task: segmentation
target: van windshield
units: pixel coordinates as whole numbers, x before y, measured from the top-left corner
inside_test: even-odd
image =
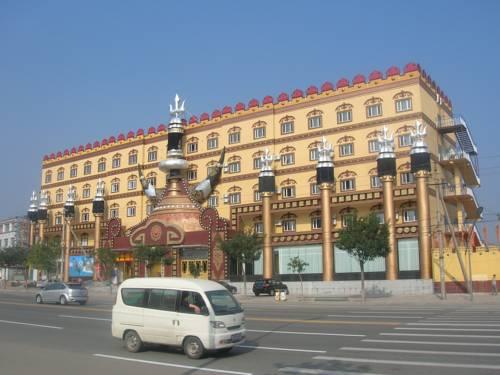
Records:
[[[241,306],[237,300],[226,290],[217,290],[213,291],[207,291],[206,294],[214,310],[215,315],[226,315],[243,312]]]

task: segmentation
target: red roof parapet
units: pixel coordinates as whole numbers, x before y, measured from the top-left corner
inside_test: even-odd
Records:
[[[336,88],[338,89],[342,88],[347,87],[349,86],[349,82],[348,79],[344,78],[342,78],[337,81]]]
[[[334,89],[334,87],[332,83],[328,81],[326,82],[324,82],[321,87],[321,91],[324,92],[329,91],[333,91]]]
[[[272,104],[273,104],[274,100],[272,96],[268,95],[266,96],[265,96],[262,102],[263,105]]]
[[[316,86],[312,85],[307,88],[306,93],[307,95],[311,95],[318,94],[318,88]]]

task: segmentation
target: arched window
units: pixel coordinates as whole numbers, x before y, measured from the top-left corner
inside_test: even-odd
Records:
[[[319,158],[319,153],[318,148],[321,142],[317,141],[316,141],[308,145],[309,155],[309,160],[312,161],[317,161]]]
[[[263,151],[258,151],[252,155],[253,163],[253,169],[256,170],[260,170],[262,166],[262,163],[261,156],[265,154],[264,153]]]
[[[379,205],[372,206],[370,209],[370,214],[374,214],[378,219],[380,224],[383,224],[385,220],[384,217],[384,208],[382,204],[377,204]]]
[[[62,167],[57,170],[57,180],[60,181],[64,179],[64,167],[63,169]]]
[[[312,176],[314,177],[309,178],[308,183],[309,181],[310,190],[310,194],[313,195],[319,195],[320,193],[319,185],[317,184],[317,180],[316,176]]]
[[[45,177],[45,183],[47,184],[51,183],[52,179],[52,170],[51,172],[50,170],[46,172]]]
[[[281,165],[284,166],[291,165],[295,164],[295,148],[291,146],[287,146],[280,151],[280,155]]]
[[[342,226],[345,227],[349,225],[354,219],[357,215],[357,210],[353,208],[349,207],[343,209],[339,211],[341,218]]]
[[[348,170],[340,174],[338,178],[340,182],[340,191],[342,192],[351,191],[355,191],[356,186],[355,185],[355,179],[357,175],[355,172]]]
[[[210,133],[207,137],[207,149],[209,150],[218,148],[218,144],[219,134],[214,132],[212,133]]]
[[[109,218],[111,219],[120,217],[119,216],[119,205],[115,203],[110,206],[109,213]]]
[[[296,230],[296,215],[291,213],[288,213],[282,216],[280,221],[282,228],[283,232],[295,232]]]
[[[294,133],[294,122],[295,118],[292,116],[286,116],[279,120],[280,124],[281,134],[283,135],[290,134]]]
[[[219,193],[216,189],[208,198],[207,202],[207,206],[210,207],[214,208],[218,206],[219,200]]]
[[[254,184],[252,188],[253,194],[254,202],[258,202],[262,201],[261,192],[259,190],[259,184]]]
[[[72,164],[74,165],[71,165],[70,170],[70,177],[73,178],[77,177],[78,166],[76,164]]]
[[[296,195],[296,186],[297,182],[295,180],[291,179],[287,179],[280,183],[281,190],[281,194],[282,198],[294,198]]]
[[[58,203],[63,202],[64,198],[64,194],[63,189],[60,189],[56,190],[56,203]]]
[[[190,153],[194,153],[198,151],[198,138],[196,137],[190,137],[186,142],[186,149],[188,154]]]
[[[154,146],[148,149],[148,162],[156,161],[158,157],[158,148]]]
[[[137,187],[137,176],[133,175],[132,175],[128,177],[127,182],[127,189],[130,190],[135,190]]]
[[[62,225],[63,223],[63,216],[61,212],[57,212],[55,215],[55,225]]]
[[[121,154],[115,154],[112,159],[112,168],[115,169],[120,167],[121,163]]]
[[[382,116],[382,102],[383,102],[382,98],[377,97],[373,97],[369,99],[364,103],[366,110],[366,117],[369,118],[377,117]]]
[[[314,129],[321,128],[322,126],[322,120],[323,112],[315,109],[306,115],[308,123],[308,129]]]
[[[82,210],[81,215],[81,222],[89,222],[90,218],[90,210],[87,208],[86,208]]]
[[[404,223],[417,221],[417,216],[416,203],[413,201],[409,201],[405,203],[403,203],[400,207],[400,211],[402,216],[402,220]]]
[[[152,172],[148,174],[146,178],[149,185],[150,183],[152,186],[156,186],[157,180],[157,174],[154,172]]]
[[[315,230],[323,228],[322,227],[322,218],[321,211],[315,211],[310,214],[311,228],[311,230]]]
[[[378,171],[377,168],[372,168],[368,173],[368,174],[370,177],[370,186],[372,189],[377,188],[381,188],[382,186],[382,184],[378,175]]]
[[[395,109],[397,113],[402,112],[411,111],[412,109],[412,98],[413,94],[411,92],[405,91],[404,90],[393,96],[393,99],[395,103]]]
[[[399,147],[409,147],[412,145],[412,141],[411,132],[415,130],[414,126],[406,125],[401,127],[396,130],[396,134],[398,137],[398,143]]]
[[[352,121],[352,110],[353,106],[352,105],[347,103],[343,103],[336,108],[337,116],[337,123],[340,124],[347,123]]]
[[[266,122],[262,121],[258,121],[252,125],[253,131],[253,136],[254,140],[259,139],[265,138],[266,136]]]
[[[117,178],[116,178],[111,181],[111,193],[118,193],[120,188],[120,180]]]
[[[80,246],[83,247],[87,247],[88,245],[88,241],[89,237],[87,233],[82,233],[80,237]]]
[[[206,164],[207,170],[207,175],[212,175],[214,171],[214,168],[216,168],[218,164],[218,162],[214,160],[212,160]]]
[[[84,163],[84,169],[83,171],[84,175],[90,175],[92,171],[92,163],[89,161],[88,161]]]
[[[98,172],[104,172],[106,169],[106,159],[104,158],[100,158],[98,161]]]
[[[231,144],[235,144],[240,143],[241,128],[239,127],[234,127],[228,130],[228,143]]]
[[[355,138],[351,136],[345,136],[340,138],[337,142],[339,145],[339,157],[351,156],[354,155],[354,144]]]
[[[187,180],[189,181],[193,181],[197,179],[197,165],[193,164],[192,164],[188,166],[187,175]]]
[[[136,203],[135,201],[131,201],[127,203],[127,217],[132,217],[136,216]]]
[[[260,215],[259,215],[253,218],[253,229],[255,234],[263,234],[264,231],[263,228],[262,216]]]
[[[82,189],[82,198],[85,199],[86,199],[90,198],[91,192],[91,188],[90,184],[85,184]]]
[[[134,165],[138,163],[138,151],[134,149],[135,150],[131,150],[128,155],[128,164],[130,165]]]
[[[237,186],[233,186],[228,190],[227,199],[227,203],[232,204],[237,204],[241,203],[241,188]]]
[[[228,165],[227,169],[228,173],[234,174],[235,173],[239,173],[241,170],[241,157],[235,155],[228,159]]]

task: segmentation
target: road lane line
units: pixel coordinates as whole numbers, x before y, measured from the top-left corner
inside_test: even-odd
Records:
[[[370,321],[361,321],[337,320],[314,320],[292,319],[268,318],[263,317],[259,318],[255,317],[253,318],[245,317],[245,321],[261,321],[272,322],[291,323],[314,324],[334,324],[357,325],[377,325],[398,326],[402,324],[399,322],[392,322]]]
[[[289,348],[277,347],[255,346],[247,345],[236,345],[237,347],[255,349],[271,350],[280,351],[304,352],[309,353],[325,353],[328,351],[324,350],[318,350],[298,349]]]
[[[500,329],[493,329],[471,328],[442,328],[420,327],[394,327],[395,330],[412,330],[433,331],[456,331],[485,332],[500,332]]]
[[[500,353],[467,352],[447,351],[420,350],[394,349],[373,348],[355,347],[341,347],[340,350],[349,351],[355,351],[378,352],[400,353],[417,354],[444,355],[459,356],[467,355],[470,356],[497,357],[500,357]]]
[[[351,315],[331,314],[326,316],[331,317],[343,317],[362,318],[366,318],[366,317],[382,319],[389,319],[391,318],[396,319],[400,318],[407,319],[422,319],[425,317],[421,316],[406,316],[398,315],[400,316],[389,315],[385,316],[369,315]]]
[[[357,372],[335,371],[324,370],[318,369],[314,369],[294,367],[285,367],[277,370],[281,373],[300,374],[323,375],[384,375],[379,373],[375,374],[376,373]]]
[[[476,364],[454,363],[427,362],[413,361],[385,360],[369,359],[365,358],[361,358],[341,357],[317,356],[312,359],[334,361],[348,362],[371,363],[404,365],[415,366],[440,367],[462,368],[479,369],[493,369],[495,370],[500,369],[500,365],[486,365]]]
[[[113,319],[102,318],[88,317],[82,316],[64,315],[58,315],[58,317],[68,318],[79,319],[95,320],[102,321],[107,321],[111,322],[112,320]]]
[[[378,335],[387,336],[411,336],[426,337],[424,336],[431,337],[451,337],[472,338],[500,338],[500,336],[482,335],[461,335],[439,334],[427,334],[421,333],[423,334],[415,333],[381,333]]]
[[[472,323],[406,323],[406,325],[421,326],[468,326],[475,327],[473,326],[482,327],[500,327],[500,324],[492,324]]]
[[[402,340],[391,340],[369,339],[364,339],[360,341],[367,342],[379,343],[396,344],[411,344],[434,345],[439,345],[462,346],[483,346],[500,347],[500,343],[481,343],[459,342],[433,341],[424,341]]]
[[[78,310],[91,311],[107,312],[111,312],[111,309],[101,309],[88,307],[76,306],[63,306],[56,304],[41,304],[29,303],[9,302],[1,301],[0,299],[0,305],[4,304],[8,305],[29,306],[33,307],[34,308],[56,308],[60,310],[60,309],[65,308],[69,308]]]
[[[212,372],[239,375],[252,375],[252,373],[234,371],[218,369],[193,366],[183,365],[171,363],[143,360],[136,359],[109,355],[99,354],[93,354],[93,356],[102,358],[111,359],[134,362],[140,363],[149,364],[160,366],[180,368],[199,371]]]
[[[36,324],[21,322],[4,320],[0,320],[0,323],[13,324],[19,325],[23,325],[37,327],[45,328],[62,330],[64,328],[62,327],[53,326]]]
[[[257,330],[247,329],[247,332],[272,333],[283,334],[310,335],[329,336],[336,336],[357,337],[366,337],[366,335],[360,334],[353,334],[331,333],[322,333],[306,332],[284,331],[262,330]]]
[[[411,314],[420,313],[425,314],[425,312],[423,311],[417,311],[419,312],[411,311],[347,311],[347,313],[354,314],[386,314],[390,315],[394,313],[403,314]],[[433,312],[432,312],[428,314],[428,316],[432,316],[432,314],[436,314]]]

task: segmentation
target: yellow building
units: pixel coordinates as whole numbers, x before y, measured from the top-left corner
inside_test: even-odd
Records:
[[[309,263],[305,276],[311,280],[320,280],[322,271],[322,231],[320,193],[316,183],[317,149],[321,136],[334,145],[335,182],[331,203],[334,242],[337,233],[353,214],[364,215],[374,211],[383,219],[383,194],[380,180],[377,175],[378,137],[383,126],[394,132],[397,173],[393,188],[395,211],[395,236],[398,252],[398,278],[418,278],[420,274],[416,188],[414,175],[410,170],[411,133],[417,120],[428,126],[426,139],[431,157],[432,170],[429,181],[430,233],[434,249],[439,245],[439,228],[443,231],[443,246],[450,246],[452,227],[439,226],[447,213],[454,226],[453,232],[463,246],[468,225],[464,221],[478,218],[478,205],[471,187],[479,186],[477,167],[477,151],[466,122],[453,113],[451,101],[420,66],[410,63],[401,71],[396,67],[389,68],[385,75],[377,71],[372,72],[367,79],[362,75],[355,76],[352,81],[341,79],[334,85],[326,81],[319,89],[312,85],[304,91],[297,89],[290,95],[283,93],[275,98],[267,96],[261,101],[253,100],[191,118],[186,122],[184,151],[189,167],[186,178],[193,186],[205,178],[210,167],[216,164],[222,148],[226,147],[226,165],[219,185],[205,204],[216,207],[220,216],[229,219],[233,227],[250,226],[262,233],[262,207],[258,184],[261,156],[266,148],[280,159],[274,163],[277,193],[272,197],[271,211],[272,221],[273,272],[284,277],[292,272],[286,267],[290,257],[298,255]],[[70,186],[76,187],[75,218],[72,223],[72,246],[76,252],[96,247],[92,204],[98,179],[103,179],[105,186],[105,215],[101,226],[104,238],[109,218],[120,218],[123,231],[146,218],[152,207],[140,186],[138,168],[140,164],[146,178],[160,189],[165,185],[165,175],[158,170],[159,161],[166,158],[167,133],[164,124],[156,128],[142,129],[45,156],[43,161],[41,189],[47,191],[49,197],[48,222],[42,229],[45,238],[62,237],[63,208]],[[334,249],[335,280],[356,278],[359,268],[354,260],[341,250]],[[367,264],[368,277],[384,279],[386,273],[384,258]],[[262,274],[262,260],[248,266],[250,273]],[[240,272],[237,264],[230,264],[229,275],[236,275]],[[440,191],[443,182],[448,184]]]

